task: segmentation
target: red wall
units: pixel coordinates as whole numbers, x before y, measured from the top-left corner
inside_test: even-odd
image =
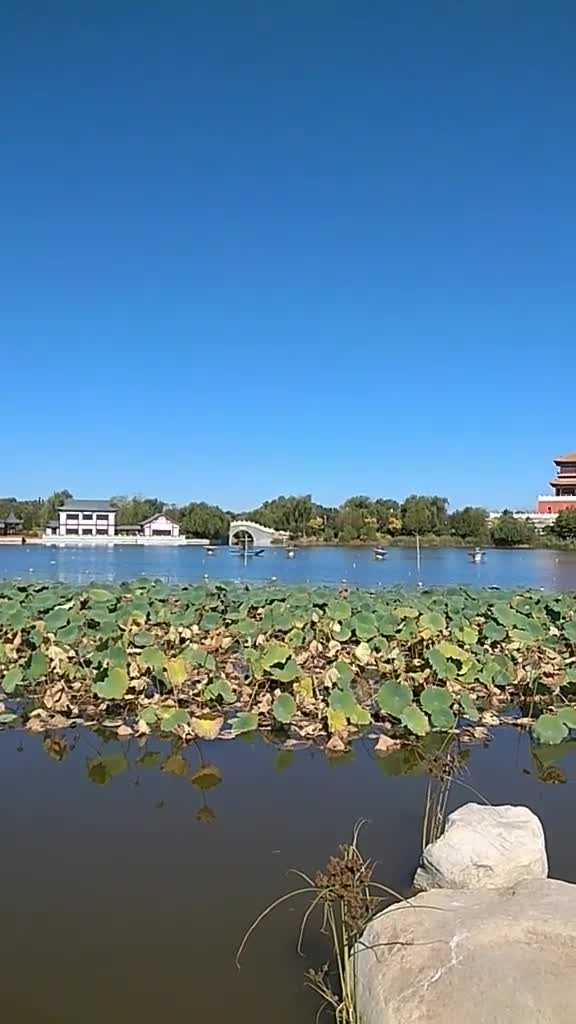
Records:
[[[576,496],[574,497],[568,497],[560,500],[550,501],[546,499],[537,501],[537,512],[542,513],[546,513],[551,512],[555,513],[568,508],[576,509]]]

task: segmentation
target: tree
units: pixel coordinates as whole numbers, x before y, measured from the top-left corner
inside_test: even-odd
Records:
[[[219,507],[203,502],[193,502],[175,511],[176,516],[183,532],[189,536],[203,538],[214,541],[227,539],[231,518],[230,514],[226,513]]]
[[[373,509],[377,524],[378,532],[382,534],[393,534],[397,532],[401,529],[401,518],[399,514],[400,507],[398,502],[392,499],[376,498],[373,503]]]
[[[450,517],[450,526],[453,533],[458,537],[465,540],[484,542],[488,539],[488,516],[486,510],[482,508],[468,506],[460,510],[454,512]]]
[[[516,518],[512,513],[504,512],[499,518],[495,520],[491,528],[491,538],[493,543],[497,546],[510,546],[529,545],[535,540],[535,527],[529,520]]]
[[[52,520],[57,518],[57,514],[58,508],[73,497],[72,493],[66,489],[60,491],[54,492],[46,499],[42,512],[40,525],[44,527]]]
[[[361,495],[353,496],[345,500],[341,508],[344,509],[355,509],[366,512],[371,512],[373,508],[373,501],[369,496]]]
[[[402,525],[402,531],[408,535],[432,533],[439,535],[446,532],[448,519],[447,510],[448,502],[446,498],[435,496],[411,495],[403,503],[401,507]]]
[[[344,503],[337,516],[336,527],[338,539],[343,543],[352,543],[356,541],[375,541],[377,537],[376,519],[367,511],[352,504]]]
[[[45,501],[41,498],[28,500],[19,500],[14,497],[8,497],[4,498],[0,498],[0,519],[3,519],[12,514],[22,521],[22,528],[24,533],[32,532],[40,529],[43,525],[43,518],[45,505]]]
[[[246,518],[252,519],[262,525],[281,531],[287,531],[295,538],[308,536],[309,522],[315,518],[321,508],[312,501],[311,494],[298,496],[281,496],[265,502],[258,508],[247,514]]]
[[[117,525],[122,526],[136,526],[152,516],[162,512],[166,507],[166,503],[158,498],[146,497],[142,495],[125,496],[121,495],[112,497],[111,501],[117,508]]]
[[[555,522],[552,527],[552,531],[554,535],[564,540],[571,540],[576,538],[576,508],[572,509],[565,509],[559,512]]]

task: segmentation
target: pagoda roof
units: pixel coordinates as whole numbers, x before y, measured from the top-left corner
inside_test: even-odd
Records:
[[[576,486],[576,474],[572,475],[560,476],[549,482],[552,487],[572,486]]]
[[[576,451],[567,454],[558,456],[553,460],[555,464],[572,463],[576,464]]]

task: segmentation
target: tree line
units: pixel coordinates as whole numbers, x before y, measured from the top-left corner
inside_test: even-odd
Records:
[[[117,495],[110,499],[118,508],[117,525],[136,525],[156,513],[166,510],[178,521],[183,532],[190,537],[204,537],[213,541],[226,540],[231,520],[239,518],[254,520],[266,526],[289,533],[293,540],[311,543],[411,543],[418,534],[424,543],[449,544],[494,544],[500,546],[532,545],[537,535],[531,522],[515,518],[510,511],[490,522],[486,509],[471,506],[450,512],[448,499],[440,496],[411,495],[401,502],[387,498],[373,498],[363,495],[350,497],[337,507],[321,505],[308,495],[277,496],[250,510],[233,512],[205,502],[192,502],[178,507],[157,497]],[[0,498],[0,520],[13,511],[23,522],[23,531],[30,533],[42,531],[50,520],[56,517],[58,507],[73,496],[69,490],[60,490],[45,498],[23,501],[13,498]],[[576,509],[560,513],[554,527],[546,532],[542,541],[576,543]]]

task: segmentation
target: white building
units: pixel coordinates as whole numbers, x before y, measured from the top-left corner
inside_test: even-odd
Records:
[[[58,508],[58,518],[48,523],[43,538],[46,543],[75,545],[82,542],[112,544],[184,544],[188,543],[207,544],[205,539],[188,539],[181,533],[179,524],[168,511],[157,513],[138,525],[117,525],[117,509],[110,501],[98,500],[79,500],[71,499]]]
[[[116,520],[117,510],[109,501],[97,500],[70,500],[58,508],[58,519],[50,522],[45,530],[49,536],[68,537],[86,537],[103,536],[107,537],[116,535]]]
[[[180,538],[180,525],[168,513],[164,512],[153,515],[141,523],[142,534],[146,537],[163,537]]]
[[[522,511],[512,511],[513,518],[530,521],[539,533],[546,527],[553,525],[557,517],[557,513]],[[493,511],[488,514],[489,523],[492,523],[499,518],[503,514],[501,512]]]

